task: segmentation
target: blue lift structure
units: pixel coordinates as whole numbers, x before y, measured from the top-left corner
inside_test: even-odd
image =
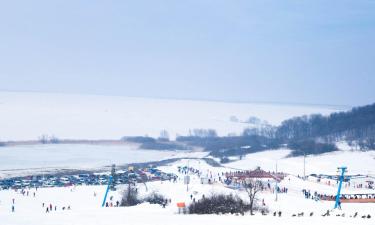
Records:
[[[336,198],[334,209],[338,208],[340,205],[340,196],[341,192],[342,184],[344,180],[344,175],[346,171],[347,173],[347,167],[339,167],[339,169],[338,167],[339,173],[341,169],[341,174],[339,178],[339,184],[337,193]]]
[[[109,178],[109,180],[108,185],[106,190],[104,198],[102,203],[102,207],[104,207],[106,202],[107,196],[111,186],[112,180],[113,179],[111,175]]]

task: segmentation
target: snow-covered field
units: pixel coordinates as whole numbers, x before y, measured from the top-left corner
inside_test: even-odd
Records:
[[[317,113],[328,114],[339,109],[322,106],[284,105],[270,104],[236,103],[159,99],[135,98],[123,97],[84,95],[50,94],[19,92],[0,92],[0,140],[35,140],[42,135],[54,135],[59,138],[80,139],[118,139],[124,136],[148,135],[158,137],[161,130],[166,129],[173,139],[177,134],[184,135],[188,134],[189,129],[202,128],[216,129],[219,135],[226,135],[230,133],[239,133],[250,124],[238,122],[229,119],[234,116],[240,121],[244,121],[253,116],[266,120],[270,123],[276,125],[285,119],[306,114]]]
[[[113,164],[120,165],[143,162],[158,161],[173,158],[200,158],[208,156],[206,152],[196,151],[183,151],[179,150],[173,151],[143,150],[132,144],[122,145],[80,145],[61,144],[57,145],[40,145],[20,146],[4,147],[0,148],[0,177],[6,177],[30,174],[51,171],[53,172],[60,169],[99,169]],[[370,174],[375,175],[375,151],[367,151],[367,152],[344,150],[315,156],[306,156],[306,174],[328,174],[333,175],[337,173],[337,167],[342,166],[347,166],[349,174]],[[222,165],[228,168],[248,170],[254,169],[258,166],[267,171],[275,171],[277,163],[278,171],[296,175],[303,175],[303,166],[304,161],[303,157],[296,157],[290,158],[286,156],[291,152],[287,149],[279,149],[250,154],[246,155],[240,160]],[[193,159],[190,163],[194,163]]]
[[[208,153],[189,151],[168,151],[146,150],[138,149],[138,146],[133,144],[115,145],[81,145],[59,144],[57,145],[35,145],[0,147],[0,178],[5,177],[21,175],[27,175],[42,171],[48,171],[60,169],[96,169],[114,164],[121,165],[133,163],[156,161],[173,158],[190,157],[203,157]]]
[[[188,192],[181,176],[176,183],[167,181],[147,183],[147,188],[142,184],[138,185],[139,193],[143,196],[155,191],[171,199],[172,203],[165,208],[157,205],[142,204],[134,207],[120,208],[113,207],[105,208],[100,208],[106,186],[83,186],[59,188],[30,189],[28,197],[12,190],[8,191],[0,191],[0,223],[6,225],[76,225],[128,224],[137,225],[156,225],[179,224],[183,225],[202,224],[224,225],[229,224],[306,224],[374,224],[374,206],[370,204],[342,204],[342,210],[332,212],[332,217],[321,217],[324,212],[333,208],[333,202],[315,201],[308,199],[304,199],[301,190],[306,187],[312,190],[317,190],[321,192],[331,193],[335,191],[335,187],[309,181],[304,181],[293,176],[288,177],[278,185],[282,187],[288,187],[290,191],[286,194],[279,194],[278,201],[275,201],[275,195],[268,191],[262,192],[259,197],[269,207],[271,214],[264,216],[258,214],[254,216],[246,215],[242,216],[230,215],[181,215],[177,214],[176,202],[191,203],[190,194],[199,199],[204,194],[208,196],[213,193],[233,193],[243,197],[247,196],[244,192],[229,189],[218,183],[212,185],[200,183],[200,179],[192,174]],[[229,169],[214,168],[199,160],[181,160],[170,165],[159,168],[165,171],[178,173],[177,166],[189,166],[210,173],[222,172]],[[113,198],[112,202],[119,201],[122,189],[120,186],[118,191],[109,193]],[[371,214],[372,219],[350,218],[356,212],[360,212],[359,216]],[[282,217],[273,217],[272,211],[283,211]],[[305,217],[291,217],[294,213],[305,212]],[[52,212],[46,213],[46,207],[49,203],[54,207]],[[12,199],[15,199],[15,212],[11,213]],[[345,217],[335,217],[336,214],[345,214]],[[63,210],[61,208],[70,206],[71,210]],[[313,212],[313,217],[308,215]],[[33,192],[37,194],[33,198]],[[47,205],[42,207],[43,202]],[[58,210],[54,211],[55,206]]]
[[[159,167],[162,171],[178,174],[177,166],[189,166],[202,171],[202,176],[212,176],[217,181],[218,176],[223,172],[243,169],[248,170],[259,166],[265,170],[274,171],[277,163],[278,171],[291,174],[278,185],[289,189],[288,194],[280,194],[276,203],[274,194],[269,191],[262,192],[259,197],[264,201],[271,211],[283,211],[283,217],[264,216],[207,215],[177,215],[176,202],[191,202],[190,194],[197,198],[215,193],[233,193],[242,197],[246,196],[244,192],[227,188],[222,183],[202,184],[197,176],[193,175],[188,191],[181,174],[177,182],[155,182],[147,183],[147,189],[143,184],[138,186],[140,194],[144,195],[156,191],[171,199],[173,203],[165,208],[155,205],[143,204],[128,208],[118,207],[100,208],[106,186],[84,186],[56,188],[29,189],[29,196],[23,196],[19,191],[9,190],[0,190],[0,225],[65,225],[138,224],[142,225],[189,224],[213,224],[217,225],[240,224],[374,224],[375,208],[374,204],[343,204],[343,210],[335,213],[345,213],[345,217],[322,217],[321,214],[333,207],[332,202],[306,200],[300,190],[305,189],[333,195],[337,189],[336,184],[329,185],[311,180],[301,180],[297,176],[303,174],[303,157],[285,158],[291,151],[287,149],[273,150],[248,155],[240,160],[226,164],[222,167],[212,167],[199,158],[205,157],[208,153],[196,151],[165,151],[143,150],[132,144],[110,145],[58,144],[60,145],[39,145],[9,146],[0,148],[0,178],[37,173],[62,169],[108,169],[112,163],[120,165],[130,163],[155,161],[173,158],[196,158],[179,160],[171,164]],[[240,132],[251,124],[240,122],[254,116],[275,125],[290,117],[314,113],[326,114],[340,110],[336,108],[293,105],[283,105],[195,101],[80,95],[0,92],[0,140],[35,140],[42,135],[52,135],[64,139],[118,139],[125,136],[147,135],[157,137],[162,129],[167,130],[173,139],[177,134],[186,135],[190,129],[201,128],[215,129],[221,135]],[[375,151],[361,152],[351,151],[345,143],[340,143],[341,151],[306,158],[306,174],[319,173],[335,175],[337,166],[347,166],[350,174],[375,174]],[[356,212],[373,215],[371,219],[349,218]],[[42,207],[42,203],[56,205],[58,210],[48,213]],[[344,187],[343,193],[364,192],[369,193],[369,190],[355,189]],[[315,213],[313,217],[291,217],[298,212]],[[110,192],[109,196],[114,196],[113,202],[119,199],[122,187],[116,192]],[[15,199],[15,212],[11,213],[12,199]],[[70,205],[71,210],[61,210]]]
[[[350,174],[375,174],[375,151],[369,151],[365,152],[357,151],[350,151],[343,150],[335,152],[314,156],[306,156],[306,174],[331,174],[333,175],[337,173],[337,167],[343,166],[347,166]],[[246,155],[243,159],[230,163],[224,165],[228,167],[247,170],[256,168],[258,166],[268,171],[275,171],[277,163],[278,171],[284,172],[296,175],[303,175],[303,169],[304,161],[303,156],[290,158],[286,156],[292,151],[287,149],[282,149],[278,150],[272,150]]]

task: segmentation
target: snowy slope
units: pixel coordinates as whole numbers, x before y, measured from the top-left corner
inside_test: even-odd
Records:
[[[290,188],[289,194],[279,194],[278,201],[275,201],[275,195],[267,190],[258,195],[260,199],[264,199],[266,204],[272,212],[279,209],[284,212],[281,218],[270,215],[266,216],[257,215],[251,216],[247,214],[243,216],[229,215],[177,215],[176,202],[191,203],[190,194],[199,200],[203,195],[208,196],[214,193],[236,194],[246,199],[245,191],[237,191],[227,188],[218,182],[212,185],[206,184],[201,184],[199,178],[191,173],[191,183],[187,192],[181,175],[176,183],[167,181],[147,183],[147,188],[142,184],[137,185],[140,195],[144,196],[154,191],[172,199],[172,204],[164,208],[157,205],[142,204],[134,207],[122,208],[100,208],[101,202],[104,195],[105,186],[83,186],[60,188],[45,188],[36,190],[36,197],[31,196],[35,189],[30,189],[30,196],[25,196],[13,190],[0,191],[0,218],[1,224],[12,225],[21,225],[25,224],[32,225],[93,225],[116,224],[149,225],[161,225],[176,224],[183,225],[200,224],[217,225],[236,224],[240,225],[249,224],[307,224],[374,224],[373,204],[343,204],[343,210],[332,213],[346,214],[345,217],[321,217],[325,211],[333,207],[332,202],[316,201],[309,199],[304,199],[301,190],[308,187],[321,193],[330,193],[334,191],[333,187],[302,180],[294,177],[288,177],[278,185]],[[160,168],[165,171],[177,171],[177,167],[186,165],[212,173],[224,170],[212,167],[199,160],[182,160]],[[41,203],[56,205],[58,210],[47,214]],[[109,192],[109,196],[113,196],[112,203],[121,198],[121,185],[118,190]],[[353,214],[360,211],[360,215],[371,214],[372,219],[352,218],[348,217]],[[315,216],[292,217],[292,214],[301,212],[308,214],[313,211]],[[15,213],[11,212],[12,198],[15,198]],[[71,206],[71,210],[62,210],[63,206]]]
[[[273,124],[277,125],[284,119],[305,114],[318,113],[327,114],[338,110],[333,108],[295,105],[283,105],[215,102],[159,99],[136,98],[105,96],[83,95],[55,94],[4,92],[0,92],[0,140],[34,140],[43,134],[56,136],[60,138],[81,139],[118,139],[124,136],[146,135],[158,137],[161,130],[166,129],[173,139],[176,134],[186,135],[190,129],[201,128],[209,128],[216,129],[220,136],[230,133],[240,133],[248,124],[230,121],[233,115],[241,121],[247,120],[250,116],[254,116]]]
[[[342,151],[333,152],[314,156],[306,156],[306,174],[336,174],[337,167],[342,166],[347,166],[350,174],[375,174],[375,151],[366,151],[368,152],[342,150]],[[290,158],[286,157],[290,152],[292,150],[284,149],[279,150],[271,150],[247,155],[241,160],[226,164],[224,165],[231,168],[246,169],[244,170],[253,169],[258,166],[269,171],[275,171],[277,162],[278,171],[280,171],[296,175],[303,175],[303,156]]]
[[[186,157],[201,158],[207,156],[207,152],[191,151],[168,151],[146,150],[138,149],[137,145],[80,145],[61,144],[57,145],[38,145],[24,146],[0,147],[0,177],[4,177],[28,174],[44,171],[54,171],[57,169],[99,169],[105,166],[109,166],[114,163],[118,165],[133,163],[163,160],[171,158],[182,158]],[[337,167],[342,166],[347,166],[350,174],[375,174],[375,151],[370,151],[366,152],[344,150],[315,156],[306,156],[306,174],[336,174]],[[268,171],[275,171],[277,162],[279,172],[280,171],[296,175],[303,175],[303,157],[296,157],[290,158],[286,157],[291,151],[287,149],[282,149],[278,150],[272,150],[245,155],[242,160],[239,160],[223,165],[228,168],[249,170],[259,166]],[[203,167],[203,164],[196,165],[197,160],[190,160],[189,163],[198,167]]]

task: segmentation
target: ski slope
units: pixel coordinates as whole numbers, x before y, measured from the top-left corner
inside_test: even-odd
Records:
[[[338,151],[314,156],[306,156],[306,175],[311,174],[328,174],[335,175],[337,172],[337,167],[343,166],[347,166],[349,173],[354,175],[359,174],[375,174],[375,151],[366,151],[368,152],[340,150],[342,151]],[[232,162],[224,165],[227,167],[248,170],[254,169],[259,166],[266,171],[275,171],[277,163],[278,171],[301,176],[303,175],[303,169],[304,161],[303,156],[291,158],[287,157],[291,151],[287,149],[281,149],[277,150],[272,150],[250,154],[246,155],[243,159]]]
[[[0,140],[4,141],[11,140],[36,140],[42,135],[53,135],[62,139],[119,139],[124,136],[149,135],[157,138],[162,130],[167,130],[172,139],[178,134],[185,135],[189,133],[189,129],[204,128],[215,129],[219,135],[226,135],[230,133],[241,133],[243,129],[252,125],[242,122],[253,116],[257,117],[270,123],[276,125],[285,119],[306,114],[319,113],[326,114],[339,110],[335,108],[322,106],[287,105],[244,103],[235,103],[200,101],[138,98],[107,96],[60,94],[14,92],[0,92]],[[230,119],[233,115],[240,121],[238,123]]]
[[[168,181],[147,182],[147,188],[142,184],[138,184],[138,189],[141,196],[145,196],[153,192],[159,193],[172,200],[171,204],[165,208],[158,205],[143,204],[132,207],[117,207],[102,208],[101,204],[106,186],[83,186],[55,188],[30,189],[30,196],[24,196],[19,192],[12,190],[0,191],[0,218],[1,224],[12,225],[99,225],[112,224],[153,225],[187,225],[196,224],[219,225],[236,224],[240,225],[249,224],[305,224],[374,224],[374,217],[373,204],[343,204],[342,210],[332,212],[333,216],[329,217],[321,217],[323,213],[333,208],[332,202],[318,201],[303,198],[301,190],[307,187],[315,191],[331,193],[336,188],[325,185],[302,180],[292,176],[287,178],[278,185],[291,189],[287,194],[279,194],[278,201],[275,201],[275,195],[267,190],[259,195],[259,199],[264,199],[265,203],[271,212],[281,210],[283,213],[281,218],[270,215],[262,216],[258,213],[254,216],[246,215],[242,216],[230,215],[181,215],[177,214],[176,202],[184,202],[189,205],[191,201],[190,194],[199,200],[203,194],[207,196],[218,193],[233,194],[238,195],[246,200],[246,195],[244,191],[228,189],[220,183],[212,184],[202,184],[197,176],[190,174],[191,180],[188,190],[183,181],[183,175],[178,179],[176,183]],[[178,166],[189,166],[210,173],[214,173],[222,171],[230,171],[230,169],[216,168],[212,167],[201,160],[181,160],[166,166],[160,167],[163,171],[176,172]],[[123,186],[119,186],[117,191],[110,191],[108,196],[113,196],[113,203],[120,199]],[[372,219],[350,218],[356,212],[360,212],[360,216],[369,214],[373,215]],[[47,213],[42,204],[57,206],[57,210]],[[12,198],[15,198],[15,213],[11,212]],[[304,211],[305,217],[292,217],[292,215]],[[62,207],[71,206],[71,210],[62,210]],[[345,217],[336,217],[335,215],[345,213]],[[314,217],[306,216],[313,211]],[[36,192],[36,197],[32,196],[32,192]]]

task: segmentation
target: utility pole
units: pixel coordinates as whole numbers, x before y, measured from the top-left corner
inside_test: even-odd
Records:
[[[184,177],[184,183],[185,183],[187,188],[186,189],[187,193],[189,190],[190,177],[189,174],[189,163],[190,159],[188,159],[187,166],[187,173]]]
[[[295,150],[304,154],[303,170],[303,180],[306,180],[306,153],[304,151],[300,150]]]
[[[115,187],[117,178],[116,173],[116,165],[114,164],[112,164],[111,171],[111,175],[110,175],[112,178],[111,187],[110,187],[112,191],[115,191],[116,189]]]
[[[276,180],[275,190],[276,196],[275,197],[275,201],[278,201],[278,175],[277,177],[278,174],[277,169],[278,171],[277,166],[277,160],[276,162],[276,174],[275,179],[276,177],[275,181]]]
[[[304,152],[303,151],[304,155],[304,167],[303,172],[304,176],[304,180],[306,180],[306,153]]]
[[[347,167],[339,167],[338,170],[339,173],[341,169],[341,174],[339,178],[340,179],[337,193],[336,198],[334,209],[336,209],[340,204],[340,196],[342,185],[344,179],[344,175],[346,171],[347,173]]]

